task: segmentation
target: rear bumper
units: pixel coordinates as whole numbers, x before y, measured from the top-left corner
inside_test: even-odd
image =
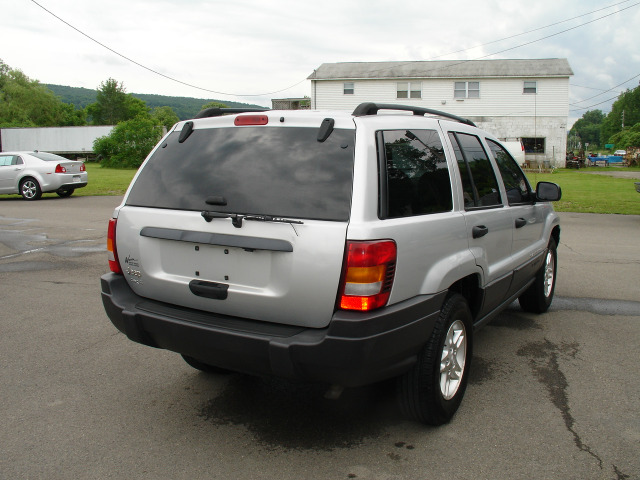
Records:
[[[137,296],[130,288],[123,276],[110,273],[101,277],[102,298],[105,309],[112,323],[131,340],[150,346],[171,350],[219,367],[252,374],[266,374],[295,379],[332,383],[347,386],[360,386],[393,377],[407,371],[416,361],[418,351],[429,339],[446,293],[430,296],[420,296],[371,313],[336,312],[326,329],[308,329],[220,315],[170,305]]]

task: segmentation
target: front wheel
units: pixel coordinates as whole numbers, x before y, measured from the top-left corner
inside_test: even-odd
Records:
[[[552,237],[549,242],[544,263],[536,275],[535,281],[518,299],[522,309],[528,312],[535,313],[543,313],[547,311],[552,302],[555,289],[557,268],[557,247],[555,239]]]
[[[406,417],[431,425],[441,425],[449,422],[458,409],[466,389],[472,353],[472,317],[466,299],[457,293],[448,297],[443,306],[429,341],[418,354],[418,361],[408,372],[398,379],[398,398],[401,410]]]
[[[35,179],[31,178],[27,178],[22,180],[20,184],[20,193],[25,200],[37,200],[41,197],[42,193],[39,183]]]

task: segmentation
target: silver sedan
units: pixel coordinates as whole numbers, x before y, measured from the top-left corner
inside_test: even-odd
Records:
[[[0,194],[21,194],[25,200],[38,200],[44,192],[55,192],[61,197],[68,197],[78,188],[86,186],[88,182],[88,177],[84,163],[77,160],[69,160],[63,157],[51,153],[35,151],[23,152],[0,152]]]

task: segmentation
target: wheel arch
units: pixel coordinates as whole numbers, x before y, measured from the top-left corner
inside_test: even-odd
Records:
[[[481,282],[481,278],[479,274],[475,273],[462,278],[451,285],[448,290],[452,292],[458,293],[463,296],[466,300],[474,320],[476,319],[482,306],[482,291],[480,287]]]

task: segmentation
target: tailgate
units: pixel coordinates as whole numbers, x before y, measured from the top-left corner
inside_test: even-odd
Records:
[[[273,223],[244,220],[241,228],[234,228],[230,219],[219,218],[207,223],[199,212],[173,211],[126,206],[119,211],[117,227],[117,241],[120,263],[131,288],[139,295],[151,299],[215,313],[291,325],[321,328],[328,324],[334,310],[341,272],[347,226],[347,222],[304,220],[304,224]]]

